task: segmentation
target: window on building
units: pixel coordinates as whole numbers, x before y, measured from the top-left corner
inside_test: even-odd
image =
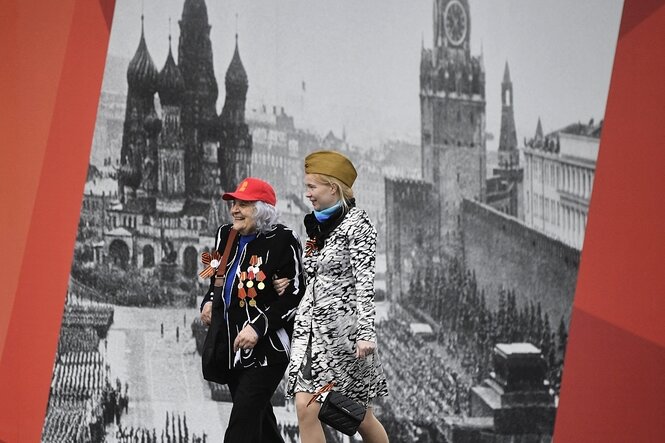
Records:
[[[556,225],[557,221],[556,220],[556,207],[555,202],[554,200],[550,200],[550,207],[551,219],[551,223],[554,225]]]

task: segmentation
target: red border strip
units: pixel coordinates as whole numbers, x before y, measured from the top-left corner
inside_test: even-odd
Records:
[[[25,259],[22,264],[14,305],[7,333],[0,369],[0,439],[11,441],[39,441],[46,409],[53,362],[59,331],[87,167],[110,30],[99,3],[86,0],[77,0],[74,7],[60,82],[32,217],[28,232]],[[23,13],[30,12],[21,5],[18,9]],[[49,3],[39,2],[40,9]],[[38,30],[40,23],[33,23],[34,28]],[[20,53],[21,58],[32,55]],[[59,1],[54,6],[62,7]]]
[[[621,35],[617,47],[588,223],[579,275],[563,379],[562,391],[554,437],[555,443],[576,442],[661,442],[665,433],[665,331],[663,320],[665,316],[665,280],[663,271],[665,256],[665,206],[663,202],[665,153],[663,142],[665,135],[665,10],[653,1],[627,0],[624,5]]]

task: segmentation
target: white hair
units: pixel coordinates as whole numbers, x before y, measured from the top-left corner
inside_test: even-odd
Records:
[[[257,227],[257,231],[261,233],[265,233],[271,230],[273,226],[277,224],[278,220],[278,215],[275,206],[269,204],[262,201],[255,201],[255,210],[254,219]]]

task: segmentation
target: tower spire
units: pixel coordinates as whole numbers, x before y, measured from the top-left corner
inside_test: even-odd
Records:
[[[509,65],[507,59],[505,63],[505,64],[503,80],[503,83],[510,83],[511,81],[510,76]]]
[[[517,165],[518,161],[517,155],[518,155],[517,147],[516,128],[514,118],[513,86],[510,77],[508,61],[506,59],[503,79],[501,84],[502,100],[501,127],[500,132],[499,150],[500,154],[500,165],[507,166],[512,166]]]

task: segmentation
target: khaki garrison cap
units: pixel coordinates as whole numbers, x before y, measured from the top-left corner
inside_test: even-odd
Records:
[[[346,156],[334,151],[319,151],[309,154],[305,159],[305,174],[321,174],[331,176],[338,179],[350,188],[351,188],[357,176],[357,172],[352,163]]]

